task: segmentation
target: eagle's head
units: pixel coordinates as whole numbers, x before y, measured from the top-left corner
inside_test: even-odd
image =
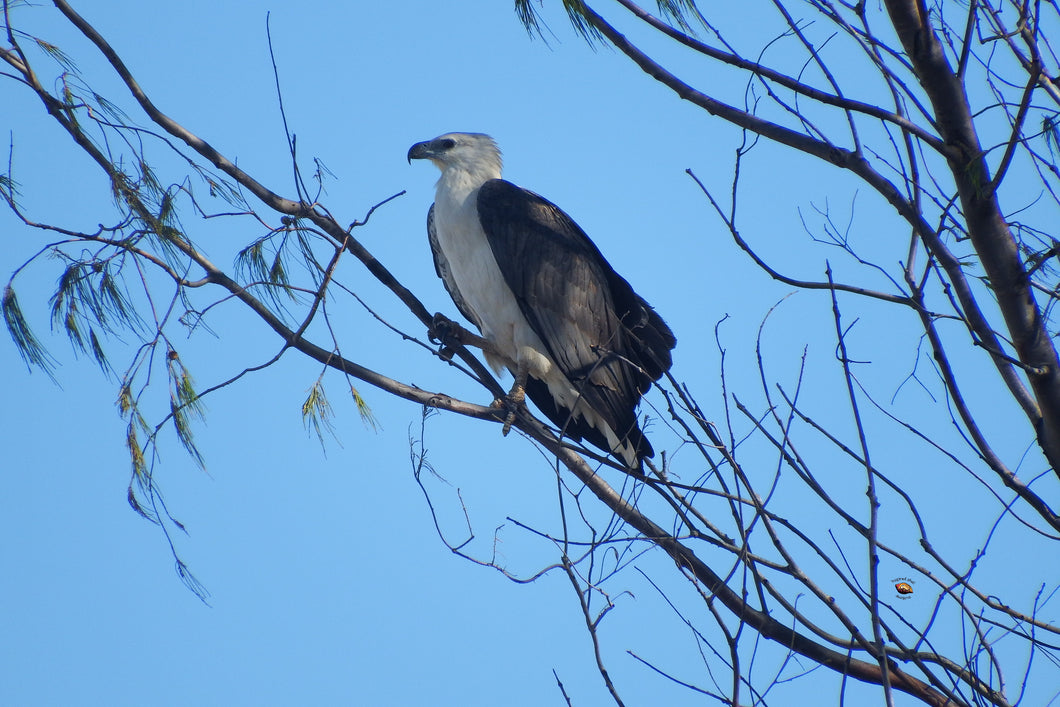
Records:
[[[487,179],[500,178],[502,165],[501,153],[492,137],[482,133],[447,133],[431,140],[417,143],[411,147],[408,153],[409,163],[414,159],[430,159],[443,173],[454,169],[474,174],[480,174]]]

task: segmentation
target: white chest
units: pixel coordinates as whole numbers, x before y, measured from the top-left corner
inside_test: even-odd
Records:
[[[515,331],[515,323],[523,321],[522,313],[498,266],[486,236],[480,225],[475,202],[478,190],[474,189],[460,201],[440,195],[435,204],[435,226],[438,244],[448,263],[452,278],[465,302],[476,315],[482,328],[482,335],[515,360],[517,350]]]

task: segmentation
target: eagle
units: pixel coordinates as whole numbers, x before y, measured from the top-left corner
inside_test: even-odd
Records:
[[[587,441],[632,468],[640,470],[643,459],[655,453],[638,425],[636,409],[641,398],[671,366],[676,337],[655,310],[614,270],[588,236],[564,211],[539,195],[502,179],[502,154],[492,137],[479,133],[450,133],[411,146],[407,159],[430,159],[441,171],[434,202],[428,211],[427,228],[436,271],[461,314],[479,329],[480,338],[462,329],[458,339],[482,348],[487,362],[498,374],[506,367],[516,379],[505,403],[517,407],[526,397],[568,438]]]

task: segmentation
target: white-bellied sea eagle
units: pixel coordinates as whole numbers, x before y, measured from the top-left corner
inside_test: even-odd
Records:
[[[441,171],[435,201],[428,213],[428,233],[436,270],[460,312],[480,330],[485,358],[497,373],[505,366],[516,378],[508,403],[519,404],[525,394],[564,436],[580,441],[584,439],[636,469],[654,451],[637,424],[636,408],[642,395],[670,368],[675,336],[659,315],[616,273],[581,228],[564,212],[541,196],[501,179],[501,154],[493,139],[483,133],[451,133],[411,146],[407,159],[430,159]]]

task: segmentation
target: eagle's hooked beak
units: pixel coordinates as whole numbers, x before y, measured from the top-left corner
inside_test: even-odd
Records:
[[[426,141],[414,144],[409,150],[407,158],[410,165],[413,159],[430,159],[436,155],[431,147],[433,141]]]

